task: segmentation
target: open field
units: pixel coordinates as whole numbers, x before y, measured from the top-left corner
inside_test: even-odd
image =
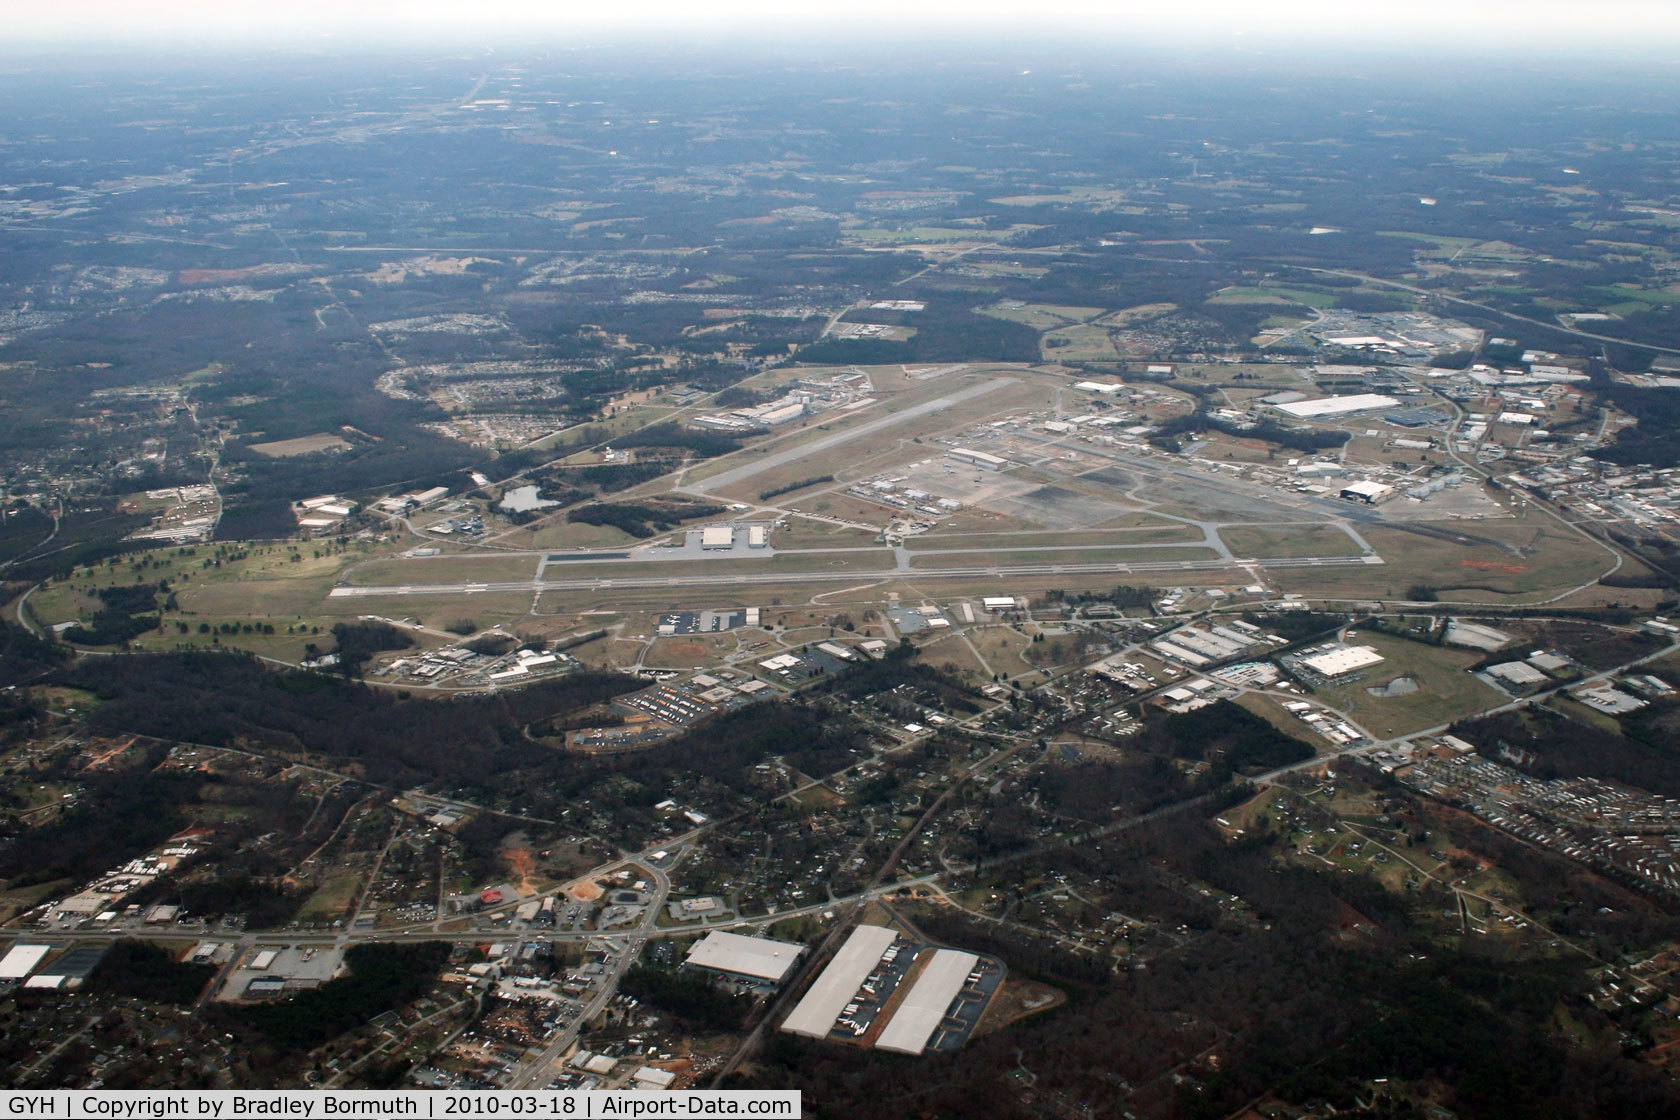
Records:
[[[1064,549],[1050,547],[1023,551],[997,552],[942,552],[935,555],[918,555],[911,558],[912,569],[1045,563],[1050,564],[1090,564],[1112,561],[1118,564],[1212,559],[1216,554],[1210,548],[1174,544],[1156,545],[1139,544],[1135,548],[1106,546]]]
[[[961,633],[954,633],[922,645],[922,662],[968,677],[989,680],[993,670],[982,664]]]
[[[507,531],[498,537],[498,542],[511,547],[541,550],[559,550],[621,547],[641,543],[638,539],[613,526],[599,526],[566,521],[562,515]]]
[[[1073,362],[1110,362],[1122,360],[1122,355],[1115,347],[1106,327],[1080,324],[1050,331],[1041,339],[1041,352],[1046,359]]]
[[[1357,682],[1315,689],[1316,693],[1334,706],[1343,710],[1368,730],[1379,736],[1405,734],[1447,722],[1504,703],[1505,697],[1465,671],[1482,657],[1480,652],[1433,646],[1364,630],[1354,635],[1355,644],[1369,644],[1385,657],[1385,662],[1366,671]],[[1417,689],[1403,695],[1373,696],[1366,689],[1382,687],[1401,677],[1416,681]]]
[[[1362,551],[1347,534],[1331,526],[1300,525],[1272,528],[1245,526],[1219,529],[1219,535],[1235,556],[1246,558],[1359,555]]]
[[[297,916],[299,923],[330,922],[343,918],[345,911],[361,886],[362,876],[354,872],[340,872],[329,875],[316,890],[304,903]]]
[[[410,583],[465,583],[535,579],[541,557],[530,555],[510,555],[499,553],[430,557],[408,557],[369,561],[345,573],[344,582],[360,586],[376,586]]]
[[[1057,533],[1041,531],[1017,531],[993,533],[957,533],[942,535],[937,532],[919,535],[906,541],[906,546],[914,550],[955,550],[1020,547],[1039,545],[1063,548],[1112,546],[1122,548],[1135,545],[1201,542],[1203,538],[1199,529],[1181,523],[1151,519],[1144,515],[1121,520],[1151,520],[1154,524]]]
[[[1307,573],[1278,570],[1271,576],[1278,588],[1326,598],[1405,599],[1415,585],[1429,586],[1444,600],[1501,603],[1531,602],[1591,582],[1614,563],[1605,548],[1568,532],[1547,516],[1528,509],[1511,518],[1489,521],[1421,523],[1447,535],[1447,539],[1380,524],[1358,524],[1359,532],[1387,562],[1380,568]]]
[[[295,438],[249,445],[251,450],[269,457],[292,457],[327,451],[345,450],[351,447],[350,443],[337,434],[325,432]]]
[[[1009,627],[1000,625],[977,628],[966,632],[979,653],[995,672],[1010,676],[1029,671],[1032,667],[1019,655],[1032,644],[1028,637]]]
[[[1102,315],[1106,309],[1099,307],[1084,307],[1038,304],[1026,304],[1019,306],[996,304],[979,310],[983,314],[1007,321],[1023,324],[1041,332],[1076,323],[1087,322]]]

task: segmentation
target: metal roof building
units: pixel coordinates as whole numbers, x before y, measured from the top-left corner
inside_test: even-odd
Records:
[[[1342,648],[1300,659],[1300,664],[1311,671],[1330,679],[1380,663],[1385,659],[1372,646]]]
[[[949,949],[939,949],[875,1043],[876,1048],[914,1055],[920,1055],[979,960],[976,954]]]
[[[802,944],[750,937],[723,931],[712,931],[693,945],[688,952],[685,964],[763,982],[780,983],[806,949]]]
[[[1398,406],[1401,402],[1395,398],[1379,394],[1355,394],[1351,395],[1334,396],[1276,405],[1277,410],[1292,416],[1303,419]]]
[[[0,961],[0,979],[21,979],[29,974],[51,950],[51,946],[40,944],[15,944]]]
[[[813,1038],[822,1038],[828,1034],[842,1010],[897,937],[895,931],[885,927],[864,925],[857,928],[817,979],[782,1025],[781,1030]]]

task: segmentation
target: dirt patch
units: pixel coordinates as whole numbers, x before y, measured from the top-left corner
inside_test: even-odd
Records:
[[[603,886],[592,881],[583,881],[569,885],[565,889],[565,893],[575,901],[592,902],[600,898],[604,892]]]
[[[1066,994],[1048,985],[1011,976],[1007,979],[994,994],[971,1037],[982,1037],[1028,1016],[1052,1009],[1066,1002]]]
[[[1519,575],[1525,573],[1529,570],[1528,565],[1519,563],[1510,562],[1479,560],[1462,560],[1461,565],[1464,569],[1510,575]]]

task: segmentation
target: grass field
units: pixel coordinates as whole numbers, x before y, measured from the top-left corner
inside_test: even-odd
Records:
[[[566,521],[562,515],[554,518],[507,531],[498,538],[498,543],[511,547],[561,551],[575,549],[615,548],[633,545],[642,542],[621,530],[610,526],[598,526]]]
[[[1386,525],[1360,525],[1360,533],[1386,562],[1382,566],[1314,571],[1276,571],[1271,577],[1280,588],[1321,597],[1380,599],[1406,598],[1411,587],[1421,584],[1434,588],[1442,600],[1498,603],[1535,601],[1593,581],[1614,563],[1604,548],[1564,530],[1554,521],[1530,508],[1511,518],[1486,521],[1428,523],[1434,528],[1456,535],[1474,536],[1511,544],[1511,549],[1496,543],[1467,543],[1414,533]]]
[[[1479,652],[1432,646],[1377,633],[1359,632],[1354,643],[1372,645],[1386,660],[1368,670],[1358,682],[1314,690],[1328,703],[1344,711],[1373,734],[1387,736],[1410,733],[1505,703],[1505,697],[1464,670],[1482,657]],[[1371,696],[1366,690],[1403,677],[1417,681],[1417,690],[1400,696]]]
[[[1125,547],[1106,546],[1083,549],[1048,549],[1014,552],[941,552],[935,555],[912,556],[911,565],[914,569],[953,567],[1038,564],[1043,563],[1076,564],[1105,563],[1119,564],[1212,559],[1216,553],[1207,548],[1168,544]]]
[[[329,875],[304,903],[297,916],[299,923],[311,923],[330,922],[344,918],[346,910],[361,884],[362,875],[352,872],[340,872]]]
[[[1009,677],[1029,671],[1032,667],[1019,656],[1032,643],[1028,637],[1006,626],[990,626],[968,631],[969,639],[993,671]]]
[[[991,673],[998,670],[990,669],[977,658],[975,652],[960,634],[951,634],[922,646],[921,661],[947,671],[974,678],[990,679]]]
[[[1234,555],[1244,558],[1268,558],[1359,555],[1362,551],[1347,534],[1333,527],[1304,525],[1272,528],[1245,526],[1219,529],[1219,534]]]
[[[1041,352],[1045,359],[1069,362],[1109,362],[1122,360],[1123,356],[1115,347],[1106,327],[1090,325],[1076,325],[1053,330],[1045,334],[1041,341]]]
[[[329,431],[311,435],[250,445],[250,450],[269,457],[292,457],[321,452],[347,449],[352,445],[340,436]]]
[[[396,558],[368,561],[345,573],[343,582],[356,586],[383,586],[413,584],[469,583],[534,579],[538,571],[539,557],[532,555],[511,555],[500,553]]]
[[[1025,532],[926,534],[910,538],[905,545],[913,550],[955,550],[1018,547],[1036,545],[1068,547],[1125,547],[1133,545],[1200,542],[1202,538],[1199,528],[1174,522],[1155,521],[1153,524],[1111,529],[1054,533],[1045,531]]]

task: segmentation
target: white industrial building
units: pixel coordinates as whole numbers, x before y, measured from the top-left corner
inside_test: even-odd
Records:
[[[781,1026],[783,1031],[813,1038],[822,1038],[828,1034],[845,1007],[897,937],[895,931],[886,927],[863,925],[855,930]]]
[[[732,526],[725,525],[721,526],[706,526],[701,531],[701,549],[714,550],[729,549],[733,547],[734,539],[734,531]]]
[[[1371,646],[1354,647],[1344,647],[1301,658],[1300,663],[1303,667],[1320,676],[1331,680],[1380,663],[1385,659]]]
[[[1000,470],[1009,465],[1009,461],[1000,457],[986,453],[966,448],[956,448],[947,453],[950,458],[979,467],[986,470]]]
[[[876,1048],[914,1055],[922,1053],[979,960],[978,955],[951,949],[939,949],[898,1008],[876,1042]]]
[[[778,985],[786,977],[806,949],[802,944],[744,936],[723,931],[711,931],[690,948],[684,963],[686,967],[700,968],[761,984]]]
[[[1400,400],[1382,394],[1353,394],[1328,397],[1276,405],[1277,410],[1298,418],[1306,419],[1399,406]]]
[[[1514,661],[1491,666],[1485,671],[1488,675],[1515,686],[1524,687],[1540,685],[1548,682],[1550,678],[1542,671],[1522,661]]]
[[[49,945],[33,944],[16,944],[0,960],[0,980],[19,980],[26,976],[44,959],[51,949]]]

